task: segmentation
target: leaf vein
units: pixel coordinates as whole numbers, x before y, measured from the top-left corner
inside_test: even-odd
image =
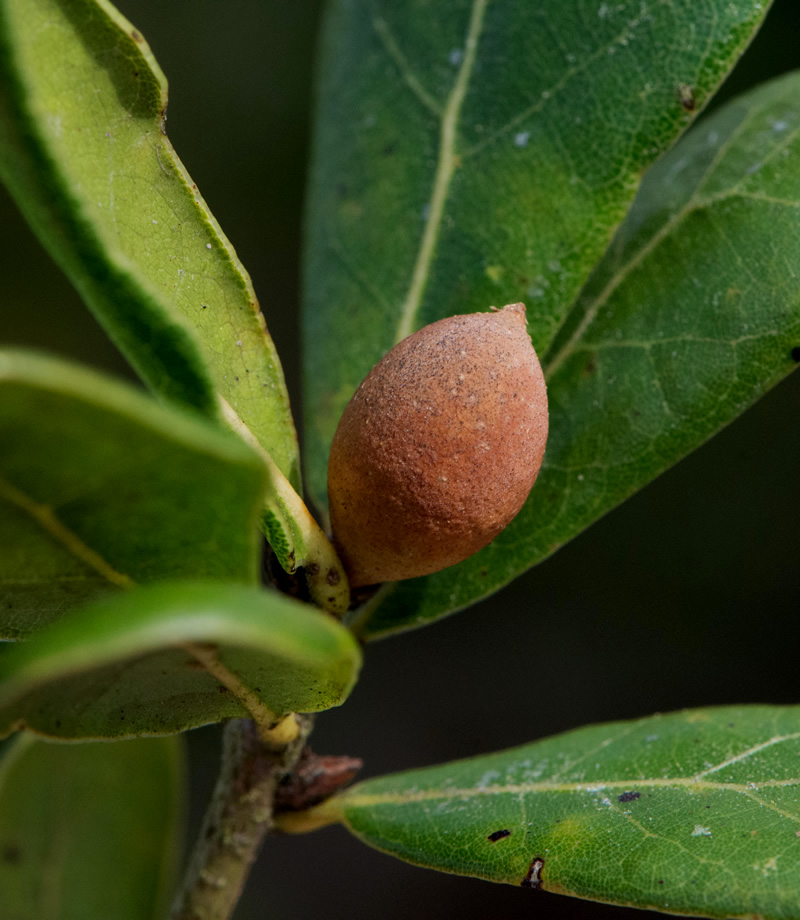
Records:
[[[387,22],[383,17],[372,13],[372,25],[390,57],[400,72],[406,84],[421,103],[438,118],[442,117],[442,108],[435,99],[425,88],[413,72],[408,60],[400,48],[393,36]]]

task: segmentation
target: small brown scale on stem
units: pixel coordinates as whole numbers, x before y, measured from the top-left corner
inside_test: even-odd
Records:
[[[460,562],[491,542],[518,513],[530,492],[542,463],[548,427],[547,398],[543,374],[526,329],[525,306],[514,303],[495,312],[453,316],[424,327],[395,346],[369,373],[346,407],[333,440],[329,464],[328,485],[333,532],[353,587],[422,576]]]

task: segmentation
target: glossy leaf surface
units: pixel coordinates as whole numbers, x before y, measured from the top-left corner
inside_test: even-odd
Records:
[[[58,745],[23,736],[7,747],[0,763],[0,888],[3,894],[3,916],[9,920],[89,920],[112,917],[116,920],[155,920],[166,915],[180,857],[185,779],[179,739],[145,739],[116,744]]]
[[[111,738],[174,733],[216,721],[250,715],[264,724],[293,711],[314,712],[341,704],[356,680],[361,658],[359,647],[348,631],[325,613],[274,592],[234,585],[196,582],[169,582],[106,598],[58,623],[0,656],[0,736],[24,727],[48,736],[63,738]]]
[[[666,3],[541,0],[535,4],[462,0],[437,5],[435,16],[424,0],[398,4],[383,0],[337,0],[330,4],[323,37],[315,157],[307,222],[306,301],[306,419],[311,491],[324,505],[326,456],[339,416],[357,385],[388,348],[415,329],[440,318],[525,301],[534,346],[541,355],[548,349],[568,310],[628,208],[644,171],[675,139],[725,75],[760,23],[768,4],[754,0],[676,0]]]
[[[635,205],[543,363],[548,382],[550,433],[542,472],[522,512],[491,546],[461,565],[389,591],[363,619],[366,636],[425,622],[484,596],[542,559],[728,424],[797,366],[796,348],[800,342],[800,242],[797,217],[800,200],[800,74],[791,74],[733,101],[696,128],[648,173]]]
[[[297,488],[299,481],[296,439],[280,364],[260,313],[251,281],[165,135],[167,83],[141,34],[105,0],[1,0],[0,21],[0,174],[36,232],[138,371],[155,391],[216,416],[218,395],[227,402]]]
[[[697,710],[585,728],[504,752],[362,782],[317,809],[319,821],[339,820],[365,842],[405,861],[449,872],[619,904],[706,917],[796,918],[800,913],[800,707],[752,706]]]
[[[0,351],[0,637],[18,638],[38,629],[82,601],[131,583],[189,576],[255,582],[258,571],[258,520],[266,485],[265,472],[257,456],[235,436],[178,409],[164,407],[128,385],[71,364],[22,351]]]

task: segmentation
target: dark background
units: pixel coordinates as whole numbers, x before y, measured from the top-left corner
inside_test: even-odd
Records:
[[[366,776],[496,750],[592,722],[627,718],[684,707],[743,702],[798,703],[800,580],[797,524],[800,517],[800,375],[793,376],[719,436],[538,567],[490,600],[426,629],[370,645],[362,680],[344,708],[321,715],[313,738],[316,751],[363,756]],[[118,5],[146,35],[171,84],[168,134],[251,274],[286,371],[297,417],[299,413],[298,329],[300,220],[308,141],[313,51],[321,4],[315,1],[119,0]],[[633,918],[631,911],[435,873],[402,864],[364,847],[338,827],[304,837],[269,840],[235,920],[272,917],[333,920],[475,918]],[[0,190],[0,250],[3,254],[0,340],[50,349],[122,375],[131,372],[22,222],[6,194]],[[778,0],[761,33],[723,89],[720,99],[800,64],[800,3]],[[219,727],[192,732],[193,800],[200,813],[216,768]]]

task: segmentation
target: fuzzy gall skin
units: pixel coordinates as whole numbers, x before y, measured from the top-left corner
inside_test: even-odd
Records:
[[[423,576],[464,560],[492,541],[521,509],[538,474],[544,454],[548,423],[546,388],[542,371],[526,330],[525,306],[515,303],[495,312],[454,316],[430,324],[398,343],[367,375],[343,413],[332,444],[327,478],[333,533],[353,587]]]

